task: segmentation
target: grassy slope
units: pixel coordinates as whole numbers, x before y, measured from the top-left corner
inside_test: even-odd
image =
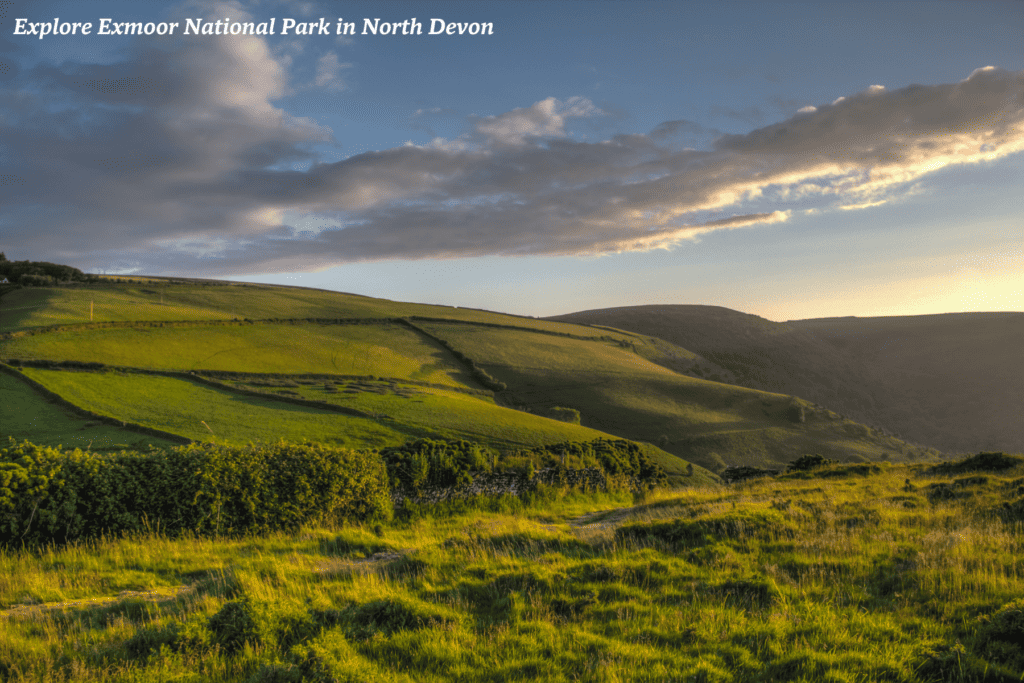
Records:
[[[565,441],[587,441],[608,436],[595,430],[542,417],[496,405],[491,398],[434,388],[379,381],[352,380],[329,383],[333,391],[326,391],[324,381],[309,386],[301,384],[289,391],[308,400],[319,400],[369,413],[385,415],[394,422],[412,427],[440,438],[476,441],[500,449],[537,446]],[[255,389],[262,387],[238,381],[239,386]]]
[[[789,325],[831,345],[838,352],[874,369],[877,384],[898,382],[909,391],[908,401],[891,408],[904,425],[902,431],[915,440],[933,439],[953,451],[999,450],[1024,451],[1024,357],[1024,313],[965,313],[940,315],[826,319],[793,321]]]
[[[17,441],[28,440],[42,445],[101,450],[108,448],[121,449],[147,444],[166,446],[174,445],[156,437],[143,435],[80,417],[63,407],[50,402],[25,383],[6,374],[0,373],[0,403],[3,407],[0,438],[14,437]]]
[[[682,471],[678,457],[715,468],[727,464],[779,465],[809,451],[841,459],[902,458],[901,445],[822,413],[812,413],[806,425],[794,425],[784,417],[789,397],[760,393],[682,376],[650,361],[683,370],[704,371],[701,359],[681,347],[632,334],[472,310],[401,303],[317,290],[234,284],[145,284],[104,284],[80,289],[18,290],[3,296],[0,329],[15,330],[54,321],[64,312],[81,308],[86,297],[107,296],[121,306],[97,306],[96,319],[131,319],[275,318],[438,317],[594,337],[609,336],[627,346],[480,325],[439,325],[418,321],[457,346],[512,386],[509,403],[542,411],[556,405],[580,408],[586,426],[623,437],[665,445],[673,455],[651,449],[670,471]],[[78,329],[17,336],[0,342],[0,356],[98,361],[116,365],[184,370],[209,369],[255,372],[360,374],[480,388],[451,355],[437,344],[399,325],[246,324],[118,329]],[[487,431],[492,439],[511,441],[501,420],[523,421],[503,415],[492,428],[481,430],[453,429],[457,432]],[[438,433],[452,428],[443,422],[427,423],[414,419],[405,426],[414,433],[428,427]],[[459,409],[488,410],[460,399]],[[406,399],[394,398],[399,413]],[[445,411],[438,408],[430,419],[437,420]]]
[[[360,448],[399,445],[415,435],[371,419],[344,415],[322,409],[241,395],[175,378],[131,374],[76,372],[25,369],[27,375],[74,404],[105,415],[182,435],[195,440],[216,439],[223,442],[242,443],[250,441],[321,441],[345,447]]]
[[[463,308],[396,302],[350,294],[311,289],[249,284],[201,284],[176,281],[180,284],[102,284],[57,288],[30,288],[9,292],[0,299],[0,333],[19,331],[41,326],[89,323],[89,302],[94,300],[94,322],[245,319],[350,318],[385,318],[411,316],[436,317],[501,324],[510,324],[554,331],[582,333],[592,335],[593,331],[574,325]]]
[[[584,424],[628,438],[654,442],[671,453],[707,467],[747,464],[778,466],[810,451],[841,460],[902,459],[904,445],[825,411],[815,411],[807,404],[807,422],[795,425],[787,415],[791,397],[682,376],[615,344],[553,337],[522,331],[501,330],[462,324],[429,323],[422,326],[440,338],[444,338],[511,388],[501,397],[539,411],[558,405],[579,410]]]
[[[2,344],[2,352],[12,358],[93,361],[119,366],[181,371],[208,370],[296,374],[301,373],[323,373],[384,376],[462,386],[475,385],[442,347],[407,328],[397,325],[244,324],[227,326],[219,325],[180,328],[168,327],[75,330],[15,338]]]
[[[669,493],[631,510],[589,517],[586,525],[566,520],[616,502],[559,498],[517,515],[477,513],[461,517],[382,527],[377,534],[358,527],[229,539],[170,539],[155,535],[46,549],[0,553],[0,609],[5,609],[0,645],[4,663],[34,680],[129,681],[202,680],[529,681],[714,681],[718,683],[900,681],[1020,681],[1024,667],[1019,638],[1020,608],[1000,611],[1024,594],[1024,540],[1017,524],[993,514],[1005,501],[1020,500],[1016,488],[1024,470],[980,474],[982,479],[952,487],[960,498],[930,497],[933,483],[949,487],[954,477],[929,474],[920,466],[884,466],[863,476],[833,468],[808,479],[765,480],[721,489]],[[228,605],[253,609],[252,644],[234,651],[213,644],[229,631],[212,618]],[[659,541],[674,528],[691,531],[683,543]],[[639,524],[639,532],[617,536],[617,529]]]
[[[722,375],[729,383],[800,396],[863,423],[878,426],[912,441],[951,451],[1024,450],[1024,425],[1017,417],[1024,408],[1024,357],[1019,351],[1024,345],[1024,313],[987,314],[981,313],[882,318],[837,318],[779,323],[720,307],[654,305],[593,310],[559,316],[553,320],[610,326],[640,334],[653,335],[692,350],[724,370],[705,369],[699,376]]]

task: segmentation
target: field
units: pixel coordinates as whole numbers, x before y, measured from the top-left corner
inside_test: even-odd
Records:
[[[112,448],[125,448],[143,443],[164,446],[171,443],[157,437],[143,435],[80,416],[61,406],[47,400],[18,379],[0,371],[0,393],[4,405],[2,435],[20,440],[30,439],[37,444],[97,450]]]
[[[1021,628],[1024,553],[1021,538],[1023,468],[1019,457],[998,471],[970,466],[938,472],[921,465],[838,465],[735,486],[660,493],[637,506],[615,495],[541,497],[515,514],[479,511],[463,515],[411,519],[382,527],[305,528],[302,532],[232,539],[170,538],[155,534],[0,555],[1,660],[8,680],[435,681],[1012,681],[1024,674]]]
[[[803,402],[804,420],[796,423],[791,417],[794,398],[685,376],[649,360],[632,349],[611,341],[578,340],[537,334],[526,330],[512,330],[459,323],[421,323],[421,328],[449,342],[510,388],[501,395],[505,402],[541,411],[555,404],[580,410],[583,424],[627,438],[648,441],[679,457],[712,469],[728,465],[781,466],[807,452],[818,452],[830,458],[846,460],[904,459],[906,444]],[[654,349],[646,348],[650,356],[657,357]]]
[[[466,387],[469,377],[461,378],[458,366],[445,358],[443,349],[399,325],[332,325],[267,323],[255,325],[201,325],[185,327],[135,327],[120,329],[75,330],[15,338],[4,344],[4,353],[23,359],[70,360],[140,368],[183,371],[204,370],[290,374],[325,372],[335,374],[368,375],[419,380]]]
[[[312,440],[348,447],[382,447],[404,443],[412,436],[368,418],[341,415],[324,409],[241,395],[175,378],[134,374],[69,372],[27,369],[26,375],[72,402],[95,412],[133,423],[181,435],[194,440],[214,439],[229,443],[243,443],[251,440],[269,442],[284,439],[290,441]]]
[[[0,334],[45,326],[126,321],[193,321],[234,319],[385,318],[412,316],[439,317],[485,323],[510,324],[544,330],[578,332],[587,328],[576,325],[453,307],[405,303],[335,292],[289,287],[204,281],[171,280],[159,281],[154,279],[144,283],[118,282],[58,288],[30,288],[11,291],[3,296],[4,305],[0,310]]]
[[[0,382],[3,435],[85,452],[7,445],[0,468],[0,659],[0,681],[602,681],[1007,681],[1024,679],[1024,561],[1024,458],[999,455],[937,468],[938,456],[799,398],[709,380],[722,367],[670,341],[599,327],[300,289],[151,279],[76,287],[10,290],[0,298]],[[810,453],[840,461],[725,486],[726,465],[784,468]],[[465,487],[487,478],[534,483],[470,498]],[[596,467],[603,485],[568,477]],[[601,460],[612,442],[619,460]],[[167,451],[171,439],[194,443]]]
[[[825,406],[856,421],[947,452],[969,453],[978,450],[1024,451],[1024,422],[1016,418],[1024,407],[1024,358],[1019,351],[1024,343],[1024,313],[968,313],[870,318],[846,317],[777,322],[716,306],[680,305],[649,305],[603,309],[558,316],[554,320],[610,326],[642,335],[652,335],[697,353],[704,362],[696,364],[694,375],[768,391],[794,395]]]

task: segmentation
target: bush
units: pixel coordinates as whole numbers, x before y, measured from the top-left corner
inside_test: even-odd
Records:
[[[787,471],[807,471],[832,464],[835,462],[825,458],[818,454],[808,454],[801,457],[789,464]]]
[[[947,461],[933,467],[929,472],[935,474],[956,474],[975,471],[999,471],[1013,468],[1024,463],[1024,457],[1010,455],[1000,452],[983,452],[961,461]]]
[[[283,443],[242,447],[196,444],[164,450],[129,451],[107,454],[60,450],[27,443],[17,444],[11,439],[7,448],[0,448],[0,545],[58,543],[108,533],[140,532],[152,528],[172,535],[189,531],[202,534],[242,534],[294,528],[307,523],[390,519],[392,512],[386,471],[379,455],[314,444],[297,445]]]
[[[480,445],[462,440],[453,442],[422,439],[402,446],[382,449],[381,456],[386,466],[392,488],[417,493],[421,492],[424,488],[445,487],[467,484],[472,481],[472,473],[488,470],[488,453]]]
[[[650,459],[635,442],[624,440],[597,439],[589,442],[565,442],[516,452],[512,457],[532,464],[535,469],[554,467],[562,467],[578,469],[597,468],[609,475],[618,475],[635,478],[651,484],[663,485],[667,480],[667,476],[659,465]]]
[[[581,419],[580,412],[575,409],[556,406],[548,409],[547,416],[550,418],[564,422],[578,425],[581,424]]]

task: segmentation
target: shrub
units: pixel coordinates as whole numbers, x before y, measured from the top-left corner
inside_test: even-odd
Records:
[[[818,454],[807,454],[790,463],[788,467],[787,471],[808,471],[817,468],[833,464],[835,461],[829,460]]]
[[[392,512],[386,472],[379,454],[345,450],[318,444],[251,445],[244,447],[197,444],[164,450],[126,451],[108,454],[68,451],[10,440],[8,447],[0,449],[0,545],[61,542],[108,533],[138,532],[153,527],[171,535],[187,531],[203,534],[241,534],[293,528],[312,522],[336,523],[345,520],[367,521],[390,518]]]
[[[575,409],[557,406],[548,409],[547,415],[549,418],[577,425],[581,424],[581,419],[580,412]]]
[[[393,488],[417,493],[428,487],[444,487],[468,484],[472,479],[472,473],[486,471],[490,459],[485,449],[478,444],[462,440],[453,442],[423,439],[401,446],[382,449],[381,456],[386,466],[389,479]]]
[[[983,452],[961,461],[949,461],[941,463],[931,468],[930,473],[937,474],[957,474],[975,471],[999,471],[1013,468],[1024,463],[1024,457],[1010,455],[1000,452]]]

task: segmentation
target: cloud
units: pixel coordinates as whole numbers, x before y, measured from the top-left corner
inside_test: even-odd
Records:
[[[478,118],[475,122],[474,131],[488,142],[504,145],[522,145],[530,138],[564,135],[566,118],[584,117],[602,113],[590,101],[582,97],[573,97],[564,102],[550,97],[527,108],[520,108],[500,115]]]
[[[0,153],[10,182],[0,182],[0,245],[7,254],[69,262],[83,268],[136,268],[152,272],[235,274],[324,268],[346,262],[504,255],[584,255],[664,248],[716,231],[784,222],[808,209],[868,209],[911,191],[920,177],[946,166],[991,160],[1024,150],[1024,73],[982,68],[959,83],[891,89],[872,87],[742,134],[724,135],[682,119],[662,123],[649,134],[615,135],[594,141],[573,137],[573,127],[605,113],[585,97],[549,98],[499,114],[468,117],[465,135],[356,155],[330,164],[319,160],[315,146],[332,140],[331,132],[312,121],[292,116],[274,103],[289,92],[289,58],[271,51],[262,38],[237,36],[214,40],[147,40],[136,44],[122,61],[110,64],[66,63],[25,70],[0,88]],[[330,52],[316,64],[323,87],[342,86],[343,64]],[[246,15],[236,2],[207,6],[210,18]],[[711,137],[717,138],[697,150],[680,144],[688,136]],[[450,112],[422,110],[411,117],[415,121]]]
[[[341,75],[343,70],[354,66],[350,63],[340,63],[337,54],[331,52],[325,54],[318,60],[314,84],[318,88],[338,92],[346,89],[347,85]]]

